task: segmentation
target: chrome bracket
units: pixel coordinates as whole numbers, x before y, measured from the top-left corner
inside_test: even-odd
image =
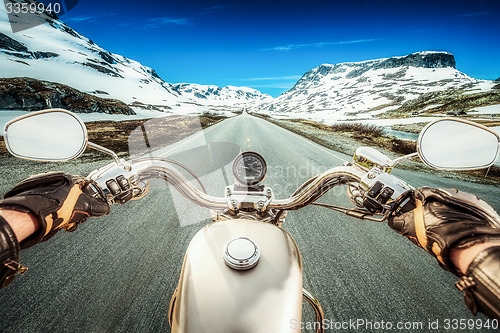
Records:
[[[246,209],[255,210],[259,212],[263,212],[267,210],[269,204],[274,198],[274,196],[271,188],[265,185],[262,189],[256,190],[247,190],[239,189],[234,185],[232,185],[225,188],[225,196],[228,207],[233,211],[237,211],[242,209]]]

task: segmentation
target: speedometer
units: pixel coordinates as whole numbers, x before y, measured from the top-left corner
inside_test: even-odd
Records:
[[[254,152],[243,152],[234,160],[232,169],[236,181],[243,185],[252,186],[256,185],[262,182],[266,176],[267,168],[264,158],[260,155]]]

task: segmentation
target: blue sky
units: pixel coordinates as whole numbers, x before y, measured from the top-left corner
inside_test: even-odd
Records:
[[[465,1],[376,1],[372,0],[326,1],[230,1],[162,1],[154,2],[81,0],[74,9],[61,18],[73,28],[109,51],[120,54],[154,68],[164,80],[171,83],[184,82],[206,84],[248,86],[276,96],[287,90],[308,70],[324,63],[335,63],[398,56],[425,50],[446,51],[454,53],[459,71],[480,79],[495,79],[500,77],[500,2],[487,0]]]

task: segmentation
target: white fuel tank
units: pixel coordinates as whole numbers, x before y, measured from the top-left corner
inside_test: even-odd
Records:
[[[295,242],[286,231],[271,224],[249,220],[228,220],[210,224],[201,229],[193,238],[186,253],[178,287],[173,297],[169,314],[173,332],[237,332],[241,333],[270,332],[296,332],[296,323],[301,322],[302,288],[302,265],[299,251]],[[226,263],[228,248],[226,244],[230,244],[229,251],[241,257],[248,253],[252,260],[259,262],[247,266],[245,270],[240,270],[234,265]],[[251,240],[258,252],[259,258],[252,254],[252,245],[239,239]]]

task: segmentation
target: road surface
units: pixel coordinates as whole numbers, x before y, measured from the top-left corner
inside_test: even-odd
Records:
[[[182,200],[163,184],[155,182],[151,192],[145,199],[113,207],[110,216],[88,221],[72,234],[61,232],[51,240],[22,252],[22,263],[29,267],[28,275],[17,277],[13,285],[0,291],[0,332],[169,332],[167,314],[170,298],[177,284],[183,257],[191,238],[204,224],[209,223],[208,212]],[[433,259],[423,251],[389,229],[386,224],[359,221],[323,208],[310,206],[296,212],[290,212],[284,227],[295,239],[301,251],[304,273],[304,286],[320,300],[327,318],[337,322],[361,319],[373,322],[421,322],[423,329],[402,330],[404,332],[427,332],[429,320],[473,318],[465,308],[460,294],[453,286],[455,277],[439,268]],[[237,145],[243,150],[253,150],[263,155],[269,167],[266,183],[274,188],[278,197],[288,196],[305,180],[318,173],[341,164],[350,157],[327,149],[261,119],[244,115],[221,122],[172,146],[156,151],[156,155],[173,156],[200,174],[210,194],[221,195],[228,179],[232,182],[231,168],[220,169],[204,156],[197,157],[191,150],[208,142],[229,142]],[[395,170],[395,174],[415,186],[457,187],[480,195],[500,210],[500,188],[435,177],[431,174]],[[46,165],[3,159],[4,176],[0,189],[3,193],[12,185],[31,173],[42,170]],[[104,161],[80,161],[57,165],[58,169],[82,174],[102,165]],[[336,188],[322,198],[322,202],[349,205],[344,188]],[[228,163],[234,156],[222,152]],[[308,311],[304,320],[313,320]]]

